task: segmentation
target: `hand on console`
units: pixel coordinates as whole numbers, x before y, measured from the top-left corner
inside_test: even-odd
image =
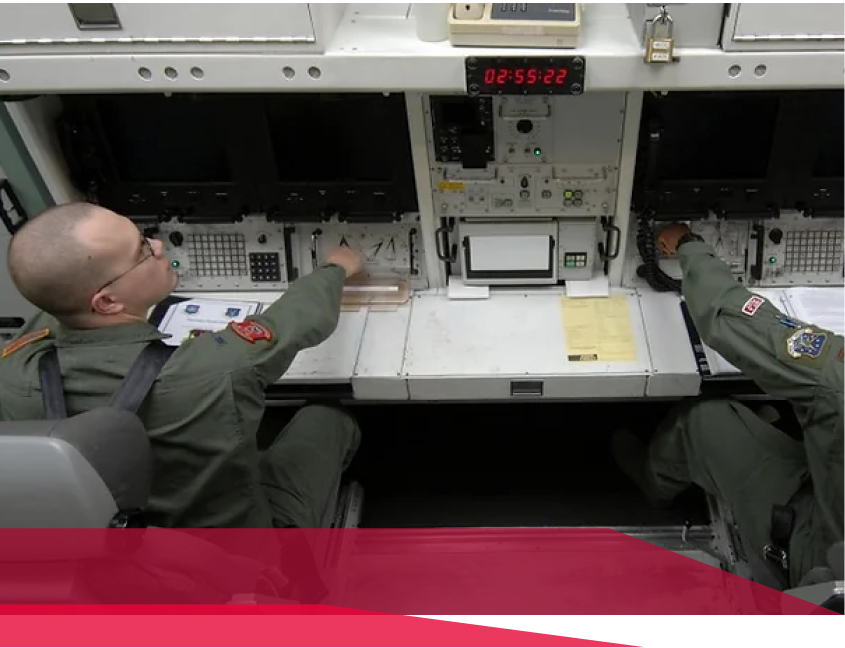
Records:
[[[684,224],[676,223],[667,226],[660,231],[657,237],[658,244],[663,252],[670,256],[674,256],[677,252],[678,245],[683,237],[691,233],[690,228]]]
[[[363,271],[363,260],[360,254],[346,246],[339,246],[330,251],[326,258],[326,263],[340,266],[346,271],[347,279],[355,276]]]

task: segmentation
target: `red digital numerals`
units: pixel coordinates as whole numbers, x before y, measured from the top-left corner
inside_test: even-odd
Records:
[[[484,71],[484,84],[488,86],[501,86],[511,84],[519,86],[524,85],[530,86],[539,84],[544,86],[563,85],[568,75],[568,70],[564,68],[548,68],[544,69],[532,68],[519,68],[515,69],[499,68],[489,68]]]

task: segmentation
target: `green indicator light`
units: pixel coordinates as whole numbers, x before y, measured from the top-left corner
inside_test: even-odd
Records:
[[[775,257],[770,257],[768,261],[769,261],[770,264],[776,264],[777,262],[777,258]]]
[[[171,262],[171,266],[174,268],[178,268],[180,266],[180,262],[176,260],[175,260]]]
[[[568,190],[564,192],[564,197],[568,199],[573,197],[573,192]]]
[[[542,152],[540,148],[535,148],[534,151],[534,155],[538,157],[541,156]]]

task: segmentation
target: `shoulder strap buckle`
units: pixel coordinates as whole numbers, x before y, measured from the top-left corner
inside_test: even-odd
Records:
[[[788,555],[785,550],[771,543],[764,546],[763,551],[763,555],[766,560],[778,566],[783,572],[788,573],[789,567]]]

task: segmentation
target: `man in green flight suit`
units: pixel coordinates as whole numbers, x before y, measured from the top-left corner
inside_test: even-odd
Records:
[[[693,483],[725,502],[733,512],[747,552],[762,556],[768,544],[771,561],[762,564],[774,569],[781,586],[796,586],[812,568],[826,566],[826,552],[843,537],[843,336],[788,318],[767,300],[752,293],[735,280],[731,272],[709,246],[678,223],[662,230],[658,238],[664,252],[679,255],[683,272],[682,289],[690,315],[704,343],[713,348],[771,396],[790,402],[803,429],[803,442],[795,440],[742,405],[731,400],[703,400],[682,404],[664,420],[646,449],[631,432],[620,432],[613,438],[613,451],[618,463],[654,504],[666,504]],[[773,536],[785,530],[773,528],[773,509],[787,515],[786,505],[795,513],[794,524],[787,524],[786,537],[773,544]],[[789,555],[785,570],[777,557],[777,548]],[[783,527],[782,514],[776,526]]]
[[[325,265],[293,283],[282,297],[260,314],[223,330],[184,341],[166,363],[139,413],[149,433],[153,450],[154,472],[149,508],[152,525],[171,527],[319,528],[343,472],[360,443],[358,426],[347,414],[327,406],[303,407],[270,448],[261,454],[255,436],[265,408],[265,388],[284,374],[300,350],[318,345],[332,334],[338,322],[344,281],[362,270],[361,258],[348,248],[339,248],[328,254]],[[30,420],[44,418],[38,368],[40,355],[55,345],[62,372],[68,417],[106,404],[142,349],[150,342],[166,337],[145,319],[147,312],[174,290],[178,281],[159,241],[145,238],[129,219],[88,203],[71,203],[51,208],[25,224],[13,237],[9,251],[9,272],[22,295],[41,310],[3,351],[0,366],[0,420]]]

